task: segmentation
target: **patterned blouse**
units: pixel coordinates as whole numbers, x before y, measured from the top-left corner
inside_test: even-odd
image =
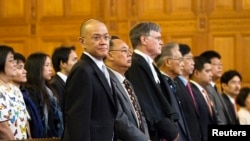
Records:
[[[10,128],[11,129],[16,140],[27,139],[27,124],[29,117],[30,119],[28,112],[27,112],[23,97],[21,92],[20,89],[13,85],[14,84],[9,83],[9,88],[1,84],[0,85],[0,122],[7,121],[8,119],[8,123]]]

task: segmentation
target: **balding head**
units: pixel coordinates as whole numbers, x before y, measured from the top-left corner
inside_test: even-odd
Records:
[[[82,37],[86,35],[88,31],[89,26],[93,26],[91,25],[99,23],[105,24],[104,23],[98,20],[94,19],[90,19],[88,20],[83,23],[82,24],[80,27],[80,37]]]

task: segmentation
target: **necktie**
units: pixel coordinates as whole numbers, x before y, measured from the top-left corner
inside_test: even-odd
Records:
[[[214,88],[219,95],[219,93],[216,85],[214,85]]]
[[[105,65],[103,63],[102,67],[102,71],[104,74],[109,84],[109,86],[111,86],[110,81],[110,79],[108,71]]]
[[[204,88],[202,91],[205,95],[207,103],[209,110],[211,117],[212,115],[212,103],[210,99],[206,90]]]
[[[138,124],[141,129],[143,128],[141,128],[142,120],[142,119],[140,111],[138,102],[136,100],[135,95],[128,81],[128,80],[125,79],[123,82],[124,85],[129,95],[129,97],[131,101],[135,111],[138,121],[139,124]]]
[[[235,103],[236,102],[232,103],[234,108],[234,112],[237,119],[238,118],[237,107]]]
[[[191,86],[189,82],[188,82],[186,86],[191,97],[194,105],[197,111],[197,104],[195,100],[194,94],[193,94]]]
[[[174,94],[176,94],[176,86],[175,81],[174,81],[168,77],[167,78],[168,82],[170,87]]]

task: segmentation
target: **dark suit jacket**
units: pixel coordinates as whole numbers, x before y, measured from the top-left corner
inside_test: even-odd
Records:
[[[175,80],[177,85],[176,86],[177,96],[178,96],[182,106],[184,115],[189,131],[190,137],[192,141],[202,141],[202,137],[201,126],[199,120],[199,114],[194,105],[193,102],[192,98],[189,93],[186,87],[182,81],[179,77],[176,77]]]
[[[199,89],[195,84],[191,83],[191,85],[195,98],[196,102],[198,106],[200,118],[201,128],[203,133],[203,137],[204,141],[207,141],[208,139],[208,125],[217,124],[216,121],[215,117],[214,116],[214,112],[212,117],[210,114],[209,109],[209,108],[205,99],[203,95]]]
[[[228,124],[232,124],[235,125],[233,124],[239,125],[239,123],[240,125],[239,120],[236,116],[233,104],[232,103],[228,97],[225,93],[222,93],[222,97],[224,101],[226,106],[227,106],[228,110],[228,114],[231,119],[232,120],[228,121]]]
[[[170,83],[169,85],[168,81],[172,81],[176,86],[176,83],[167,76],[164,74],[162,75],[164,79],[162,80],[165,81],[166,87],[171,98],[170,97],[171,101],[172,102],[170,102],[173,108],[177,112],[179,116],[179,120],[177,121],[177,125],[179,133],[179,141],[191,141],[190,135],[189,132],[189,128],[187,127],[187,123],[185,117],[184,118],[184,113],[183,109],[182,104],[179,97],[181,95],[177,95],[177,93],[174,93],[170,86]]]
[[[65,83],[61,77],[59,75],[55,74],[55,76],[53,76],[50,82],[51,87],[52,87],[58,96],[59,100],[60,108],[61,106],[62,111],[64,111],[63,105],[64,105],[65,88]]]
[[[165,87],[164,81],[162,79],[161,74],[157,68],[155,68],[161,83],[157,84],[154,79],[151,71],[149,66],[144,58],[138,54],[134,53],[132,56],[132,64],[125,74],[126,78],[131,82],[134,87],[135,93],[139,101],[142,111],[144,114],[148,124],[150,137],[154,141],[158,141],[161,137],[165,138],[169,141],[176,137],[178,132],[176,126],[174,122],[178,119],[178,115],[174,112],[167,100],[166,97],[169,97]]]
[[[110,77],[112,82],[114,86],[114,91],[115,93],[116,91],[119,102],[118,103],[120,104],[121,108],[118,112],[118,116],[117,114],[115,125],[118,138],[119,139],[123,141],[147,141],[149,140],[148,129],[145,119],[142,113],[141,112],[142,118],[142,129],[139,129],[137,121],[137,118],[133,109],[133,106],[129,98],[121,84],[113,72],[109,70]],[[138,101],[137,98],[136,101]]]
[[[206,88],[207,91],[209,95],[210,100],[212,100],[215,110],[215,113],[217,117],[217,123],[221,125],[226,125],[227,123],[228,125],[227,120],[231,120],[227,118],[231,118],[228,114],[228,109],[223,100],[221,94],[220,95],[210,83]]]
[[[112,90],[109,85],[107,80],[102,72],[91,58],[85,54],[83,54],[78,62],[74,66],[71,71],[67,79],[66,85],[65,106],[65,128],[63,137],[62,141],[111,141],[115,137],[114,126],[115,119],[116,113],[116,102],[115,95],[113,95]]]

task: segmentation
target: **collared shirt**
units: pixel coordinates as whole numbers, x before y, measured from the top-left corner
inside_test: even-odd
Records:
[[[185,86],[187,86],[188,82],[188,81],[184,76],[180,75],[178,76]]]
[[[156,72],[153,66],[153,59],[151,58],[146,54],[137,49],[136,49],[133,51],[137,54],[141,55],[146,61],[149,65],[151,69],[151,71],[155,80],[156,83],[160,83],[160,81]]]
[[[67,76],[64,74],[60,72],[57,72],[57,74],[65,83],[67,79]]]
[[[201,85],[196,82],[192,80],[190,80],[190,82],[197,86],[200,91],[202,94],[207,103],[209,103],[208,98],[207,100],[207,96],[203,91],[205,90]]]
[[[85,54],[91,58],[96,64],[101,71],[102,71],[102,66],[105,65],[103,61],[104,60],[99,60],[97,59],[87,52],[84,52],[84,54]]]

